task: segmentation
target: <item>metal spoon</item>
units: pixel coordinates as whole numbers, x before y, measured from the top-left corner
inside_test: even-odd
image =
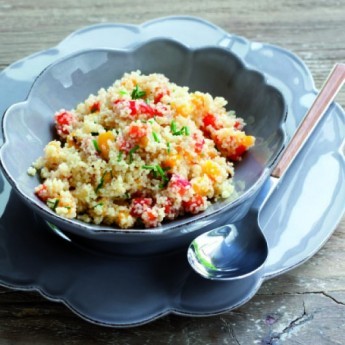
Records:
[[[287,170],[293,160],[301,149],[339,91],[345,80],[345,64],[336,64],[330,74],[325,83],[287,147],[279,159],[269,178],[267,192],[262,190],[260,200],[256,200],[248,214],[241,220],[233,224],[225,225],[202,234],[193,240],[188,249],[187,255],[189,263],[194,270],[205,278],[216,280],[233,280],[243,278],[253,274],[259,270],[264,264],[268,255],[268,245],[258,223],[260,210],[268,199],[280,179]]]

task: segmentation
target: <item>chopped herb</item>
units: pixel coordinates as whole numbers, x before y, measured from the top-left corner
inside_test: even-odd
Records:
[[[96,194],[103,186],[104,182],[104,178],[102,177],[99,184],[97,186],[95,190]]]
[[[98,153],[102,152],[101,151],[98,145],[98,144],[97,140],[93,139],[92,141],[95,148]]]
[[[103,203],[101,202],[97,204],[93,207],[95,208],[99,206],[103,206]]]
[[[71,208],[70,206],[64,206],[64,208],[68,209],[72,209]]]
[[[139,99],[145,96],[146,94],[146,92],[142,90],[139,89],[138,85],[136,85],[131,94],[132,99]]]
[[[127,191],[124,195],[125,199],[130,199],[130,195]]]
[[[133,161],[133,155],[139,148],[139,146],[137,145],[129,151],[130,159],[130,163],[134,162]]]
[[[142,168],[148,170],[152,170],[152,172],[155,178],[157,177],[156,166],[152,165],[143,165]]]
[[[100,134],[97,132],[91,132],[92,137],[93,136],[96,136]]]
[[[183,135],[183,134],[188,136],[190,134],[189,130],[187,126],[183,126],[181,129],[181,130],[175,132],[172,134],[176,136],[179,135]]]
[[[143,123],[147,123],[149,121],[145,120],[139,120]]]
[[[152,132],[153,137],[155,141],[155,142],[160,143],[160,140],[157,133],[156,132]]]
[[[144,169],[151,170],[155,170],[155,166],[151,165],[143,165],[142,168]]]
[[[122,159],[123,153],[121,150],[118,154],[117,158],[117,162],[120,162]]]
[[[100,181],[95,190],[96,193],[103,187],[104,183],[104,179],[106,174],[110,172],[112,178],[112,171],[107,171],[105,172],[104,172],[100,180]]]
[[[170,180],[169,179],[165,172],[167,170],[163,169],[160,165],[143,165],[142,167],[143,169],[152,170],[152,172],[155,178],[156,178],[159,176],[161,177],[164,183],[166,183]]]
[[[172,132],[174,136],[176,134],[174,134],[177,130],[176,122],[173,120],[170,125],[171,132]]]
[[[169,141],[167,144],[167,152],[170,153],[171,151],[171,144]]]
[[[175,121],[173,120],[170,125],[170,127],[172,134],[176,136],[179,135],[183,135],[183,134],[187,136],[190,134],[190,130],[189,129],[187,126],[183,126],[180,130],[177,130],[177,126]]]
[[[127,95],[128,93],[128,92],[124,90],[120,90],[119,93],[121,95]]]
[[[147,121],[148,123],[153,124],[155,122],[153,121],[155,120],[151,119]]]
[[[156,169],[158,173],[162,178],[164,181],[168,181],[169,180],[165,173],[165,169],[164,171],[163,169],[160,165],[156,165]]]
[[[148,98],[145,99],[146,104],[150,104],[151,102],[152,101]]]
[[[159,184],[159,188],[161,189],[167,186],[168,182],[170,181],[168,180],[164,180],[163,182]]]
[[[48,200],[47,203],[48,207],[52,209],[54,211],[55,211],[59,203],[59,199],[55,199],[54,201],[52,200]]]
[[[160,165],[157,165],[155,166],[157,171],[161,176],[161,177],[165,177],[165,175],[164,171]]]

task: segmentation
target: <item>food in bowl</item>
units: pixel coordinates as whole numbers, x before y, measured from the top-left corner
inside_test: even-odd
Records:
[[[106,90],[102,89],[95,95],[91,95],[74,109],[58,111],[55,115],[55,126],[58,139],[48,143],[44,150],[44,155],[36,160],[28,171],[32,176],[38,171],[43,182],[35,189],[36,195],[60,216],[72,219],[77,218],[88,223],[114,225],[124,229],[142,224],[148,228],[159,226],[164,220],[171,220],[185,214],[196,214],[205,210],[211,203],[231,196],[234,191],[232,180],[234,173],[234,162],[240,160],[245,152],[254,144],[256,138],[243,132],[245,122],[226,109],[226,100],[221,97],[212,97],[209,93],[189,92],[189,88],[176,85],[162,74],[144,75],[137,71],[126,74]]]

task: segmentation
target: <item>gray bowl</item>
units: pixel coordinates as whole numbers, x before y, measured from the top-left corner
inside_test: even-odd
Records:
[[[139,45],[129,50],[92,49],[79,52],[62,59],[46,68],[35,81],[25,102],[14,104],[5,112],[2,123],[4,135],[4,143],[0,150],[1,166],[7,178],[15,190],[28,206],[44,218],[52,229],[77,243],[92,247],[124,253],[138,253],[142,254],[170,250],[187,244],[200,233],[225,223],[230,223],[240,219],[247,213],[257,193],[270,172],[274,162],[284,146],[285,138],[283,125],[286,114],[286,107],[283,97],[279,91],[266,83],[263,75],[256,71],[248,69],[235,55],[221,48],[209,47],[198,49],[191,49],[175,41],[166,39],[156,39]],[[123,229],[100,225],[92,225],[76,220],[65,219],[57,215],[35,196],[34,189],[39,183],[39,178],[29,176],[26,171],[36,159],[42,155],[44,146],[55,136],[52,131],[53,113],[62,108],[73,108],[91,93],[95,93],[102,87],[108,87],[125,72],[139,69],[145,74],[156,72],[165,74],[173,83],[188,86],[192,92],[197,90],[223,97],[229,101],[228,109],[232,109],[247,122],[246,132],[256,137],[256,144],[235,167],[234,181],[237,197],[212,204],[205,212],[164,223],[159,227],[151,229]]]

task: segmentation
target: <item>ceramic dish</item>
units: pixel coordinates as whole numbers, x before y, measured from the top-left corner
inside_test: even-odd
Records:
[[[214,227],[222,213],[226,212],[230,222],[238,220],[246,214],[257,192],[270,172],[274,160],[282,149],[284,142],[284,132],[282,127],[286,114],[285,103],[281,94],[278,90],[266,84],[262,75],[255,71],[247,69],[235,55],[225,49],[214,47],[191,49],[173,40],[158,39],[148,41],[130,50],[91,49],[76,53],[53,64],[43,71],[35,81],[25,102],[14,104],[4,113],[3,126],[5,142],[0,151],[1,165],[14,188],[28,205],[66,234],[76,235],[94,240],[108,241],[119,245],[110,244],[107,248],[124,253],[135,253],[163,251],[187,244],[199,233]],[[28,167],[41,155],[46,144],[53,139],[52,130],[53,114],[60,109],[71,109],[81,102],[90,94],[94,94],[102,87],[108,87],[125,73],[141,69],[143,74],[162,73],[178,85],[188,86],[191,91],[200,91],[224,97],[229,103],[228,107],[236,112],[247,123],[246,132],[256,137],[256,144],[244,155],[243,160],[235,164],[235,174],[233,180],[237,197],[218,201],[199,214],[179,218],[152,229],[120,229],[110,226],[88,224],[78,220],[62,218],[54,212],[34,194],[34,189],[40,182],[38,176],[32,177],[27,174]],[[31,147],[25,151],[23,147]],[[140,245],[129,246],[133,243]]]
[[[49,299],[62,302],[77,314],[89,321],[102,325],[117,327],[130,327],[151,321],[168,313],[174,313],[191,316],[209,316],[233,309],[249,300],[256,292],[263,280],[276,276],[300,264],[317,252],[333,232],[343,214],[345,205],[345,163],[339,148],[344,144],[345,130],[344,111],[337,105],[333,104],[306,145],[260,213],[260,222],[269,245],[269,255],[266,264],[254,277],[236,282],[217,282],[205,280],[193,272],[188,266],[185,251],[142,258],[122,256],[104,256],[78,248],[73,244],[46,231],[45,224],[32,213],[12,192],[8,184],[2,182],[0,232],[0,284],[16,289],[37,290]],[[286,50],[269,45],[249,42],[242,38],[228,34],[212,24],[190,17],[173,17],[155,20],[139,27],[117,24],[94,26],[75,33],[57,47],[27,58],[11,66],[0,74],[0,88],[6,91],[0,95],[1,112],[10,104],[24,100],[35,77],[47,64],[64,55],[71,49],[84,49],[95,43],[94,37],[102,37],[101,46],[114,47],[126,47],[156,35],[172,37],[195,47],[213,44],[222,46],[233,51],[254,67],[257,62],[270,82],[280,86],[288,102],[289,112],[287,120],[288,135],[292,134],[316,93],[311,75],[302,62]],[[260,198],[270,186],[267,182],[255,202],[260,203]],[[316,184],[324,197],[320,199],[314,197]],[[275,61],[280,61],[286,68],[276,67]],[[320,180],[326,169],[328,178]],[[308,207],[312,202],[313,208]]]

